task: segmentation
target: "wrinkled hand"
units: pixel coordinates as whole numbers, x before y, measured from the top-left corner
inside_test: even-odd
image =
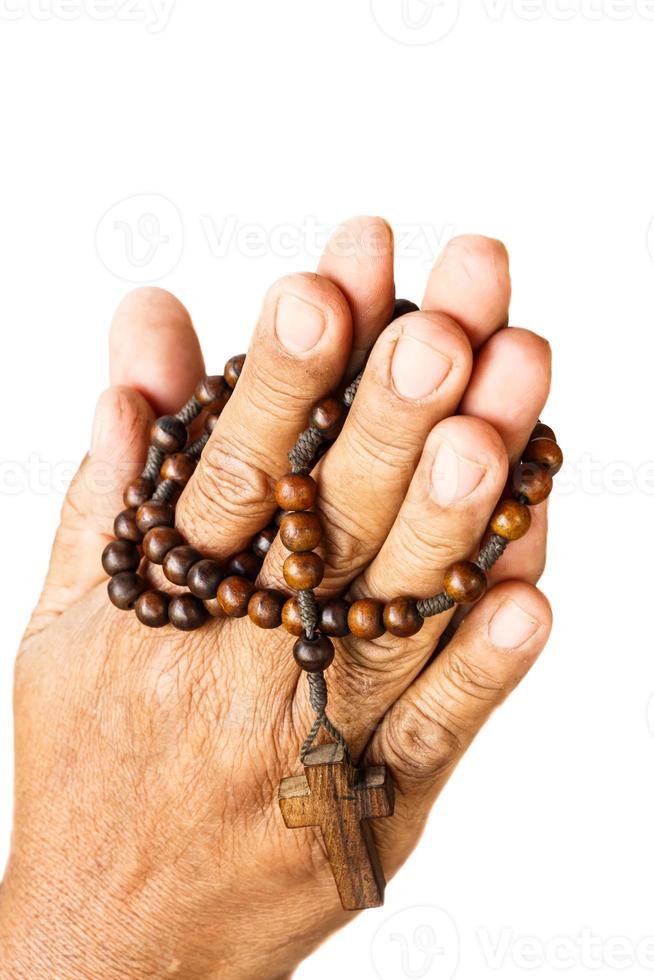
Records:
[[[246,620],[213,620],[193,635],[147,628],[110,606],[99,558],[121,505],[122,486],[142,469],[151,419],[181,407],[205,369],[189,314],[172,295],[145,288],[126,297],[115,317],[111,334],[111,387],[99,400],[90,452],[69,491],[43,594],[26,633],[16,667],[16,817],[11,857],[0,897],[0,965],[11,978],[283,977],[349,915],[342,911],[319,834],[285,829],[275,797],[281,777],[300,771],[297,752],[313,719],[305,681],[291,657],[292,639],[284,630],[262,631]],[[204,553],[223,558],[239,550],[272,518],[274,481],[288,469],[286,454],[306,422],[311,405],[356,371],[371,351],[357,398],[340,437],[317,468],[327,571],[321,594],[428,596],[438,591],[449,563],[474,554],[508,474],[545,405],[551,357],[546,342],[526,330],[506,329],[510,288],[507,253],[499,242],[473,236],[454,239],[430,274],[421,310],[387,326],[394,302],[392,234],[380,219],[354,219],[333,237],[316,274],[292,275],[275,284],[266,296],[244,372],[177,510],[179,528]],[[491,574],[491,587],[438,658],[432,656],[450,614],[434,617],[410,640],[340,641],[329,677],[329,715],[347,737],[356,758],[389,765],[396,785],[396,816],[375,823],[374,832],[387,878],[413,850],[433,802],[479,728],[531,667],[551,628],[548,603],[533,585],[543,568],[547,517],[541,504],[526,537],[512,545]],[[262,584],[280,586],[284,552],[276,540],[260,575]]]

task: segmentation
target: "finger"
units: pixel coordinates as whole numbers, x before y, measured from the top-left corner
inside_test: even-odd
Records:
[[[391,771],[398,795],[394,824],[381,820],[377,832],[384,851],[392,847],[391,835],[410,851],[433,803],[471,742],[492,713],[514,689],[531,668],[546,643],[551,627],[551,610],[545,597],[533,587],[520,582],[508,582],[494,588],[471,612],[450,644],[416,680],[390,710],[371,743],[367,757],[372,761],[385,763]],[[405,855],[394,848],[393,862],[401,863]]]
[[[350,583],[377,552],[394,521],[423,449],[425,439],[434,424],[454,411],[468,380],[471,364],[471,352],[464,334],[456,324],[441,314],[412,313],[398,319],[385,329],[372,351],[354,402],[339,438],[321,462],[318,472],[320,486],[319,505],[324,532],[323,543],[326,572],[322,587],[325,593],[337,592]],[[275,562],[280,565],[281,545],[276,542],[270,552],[268,566],[274,575]]]
[[[187,310],[176,297],[164,290],[152,287],[135,289],[123,299],[113,318],[110,334],[110,377],[112,385],[128,386],[140,392],[150,403],[158,414],[176,412],[187,400],[204,372],[204,363],[199,342]]]
[[[503,437],[511,462],[517,460],[542,412],[548,397],[551,383],[551,348],[545,339],[527,330],[515,328],[500,331],[490,338],[477,353],[471,378],[460,407],[462,413],[486,419]]]
[[[442,591],[445,572],[454,562],[471,557],[476,551],[506,480],[507,470],[506,454],[501,439],[488,424],[473,418],[451,417],[440,423],[431,434],[399,514],[378,555],[351,588],[348,599],[372,597],[386,601],[401,597],[426,598]],[[410,637],[397,638],[388,632],[375,641],[348,636],[332,671],[332,698],[340,713],[339,698],[346,705],[351,702],[354,689],[367,693],[358,707],[355,723],[355,746],[366,740],[368,727],[374,726],[405,689],[430,656],[452,613],[445,612],[425,619],[420,630]]]
[[[487,338],[507,324],[511,290],[508,253],[504,245],[497,240],[475,235],[463,235],[452,239],[439,256],[430,274],[422,304],[422,309],[439,311],[447,314],[459,323],[467,333],[473,350],[477,349]]]
[[[394,271],[393,267],[394,247],[393,233],[387,222],[378,217],[353,217],[337,228],[330,238],[318,267],[318,273],[336,284],[347,300],[352,313],[353,329],[352,351],[346,373],[348,379],[357,374],[381,331],[391,320],[394,302]]]
[[[100,560],[103,548],[110,538],[114,519],[123,506],[122,497],[123,487],[141,471],[147,449],[149,428],[154,416],[149,404],[139,393],[125,387],[113,387],[104,392],[97,405],[92,434],[90,451],[84,460],[70,487],[62,509],[60,525],[56,534],[44,588],[28,629],[28,636],[39,631],[105,577]]]
[[[251,537],[269,521],[275,509],[274,484],[289,468],[287,453],[307,424],[312,405],[338,385],[350,355],[352,326],[349,308],[339,289],[326,279],[313,274],[298,274],[282,279],[268,292],[240,380],[207,444],[197,469],[177,507],[178,525],[189,541],[215,557],[224,557],[245,547]]]

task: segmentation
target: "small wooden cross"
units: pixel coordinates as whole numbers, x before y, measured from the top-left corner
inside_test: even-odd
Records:
[[[329,743],[313,748],[304,759],[305,775],[283,778],[279,790],[279,803],[286,826],[290,828],[315,827],[320,828],[343,908],[352,911],[383,905],[385,880],[368,820],[393,815],[394,795],[392,781],[384,765],[361,770],[354,769],[341,746]]]

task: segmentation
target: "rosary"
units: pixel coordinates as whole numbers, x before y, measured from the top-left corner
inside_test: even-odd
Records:
[[[309,697],[316,718],[299,753],[305,774],[284,778],[279,789],[279,806],[288,828],[313,827],[320,829],[343,908],[353,910],[383,905],[385,881],[368,820],[394,814],[393,782],[385,766],[356,769],[343,736],[326,716],[327,688],[324,673],[334,659],[333,637],[353,636],[371,641],[386,633],[408,639],[421,629],[424,619],[479,599],[487,587],[486,575],[510,543],[527,533],[531,522],[529,507],[545,500],[551,491],[553,477],[564,461],[552,429],[539,422],[509,480],[512,495],[498,504],[476,561],[457,561],[446,570],[443,591],[429,598],[398,597],[388,602],[369,597],[351,602],[338,598],[319,603],[314,592],[324,577],[324,562],[315,550],[322,538],[322,526],[314,509],[318,488],[309,471],[337,436],[357,392],[361,373],[339,394],[323,398],[311,411],[310,422],[288,455],[292,470],[278,481],[274,492],[278,508],[273,522],[254,537],[249,547],[221,565],[185,543],[175,526],[175,503],[191,476],[244,367],[245,354],[229,359],[222,375],[205,377],[179,413],[155,420],[144,470],[124,491],[125,508],[114,521],[115,540],[105,547],[101,562],[110,579],[107,590],[111,601],[119,610],[134,610],[142,625],[190,631],[201,627],[209,616],[247,618],[263,630],[282,626],[295,638],[292,656],[308,677]],[[289,597],[275,590],[257,588],[255,582],[265,557],[277,533],[289,553],[283,564],[283,578],[294,594]],[[147,562],[162,566],[167,580],[189,591],[172,596],[151,587],[139,570]],[[205,429],[197,440],[189,442],[189,426],[202,415]],[[419,308],[399,299],[392,319]],[[322,728],[331,740],[314,745]]]

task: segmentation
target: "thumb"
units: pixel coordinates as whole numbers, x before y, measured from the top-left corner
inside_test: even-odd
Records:
[[[103,548],[112,535],[114,518],[124,507],[122,498],[125,485],[140,473],[147,452],[149,427],[153,419],[153,412],[145,398],[131,388],[116,386],[105,391],[98,401],[93,426],[90,450],[84,459],[71,484],[63,505],[59,527],[56,534],[44,588],[27,630],[27,637],[37,633],[104,578],[100,560]]]

